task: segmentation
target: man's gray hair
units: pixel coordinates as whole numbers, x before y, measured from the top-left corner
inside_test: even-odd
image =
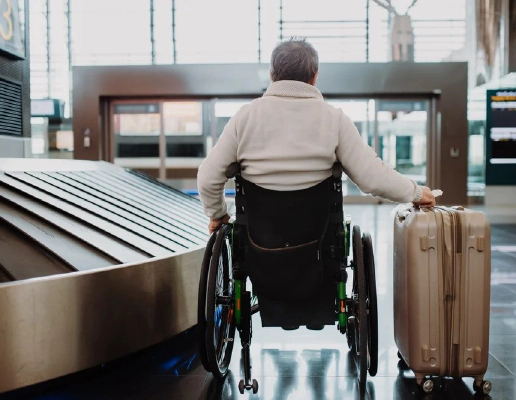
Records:
[[[300,38],[292,38],[288,40],[280,43],[273,50],[271,58],[271,78],[273,82],[283,80],[294,80],[309,83],[318,71],[318,67],[319,61],[317,52],[311,44],[304,39]]]

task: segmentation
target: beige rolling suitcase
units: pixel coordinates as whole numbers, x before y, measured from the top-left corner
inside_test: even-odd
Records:
[[[474,377],[474,390],[488,394],[492,384],[484,379],[488,361],[490,298],[490,230],[487,220],[482,213],[458,207],[449,208],[443,207],[421,209],[406,205],[397,207],[394,225],[394,323],[395,342],[399,350],[398,356],[414,371],[418,383],[427,393],[433,389],[433,382],[428,376]]]

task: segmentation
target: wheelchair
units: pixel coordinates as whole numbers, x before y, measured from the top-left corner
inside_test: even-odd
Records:
[[[329,178],[316,186],[304,190],[283,192],[264,189],[244,179],[241,174],[241,165],[234,163],[226,170],[226,178],[235,180],[236,193],[235,197],[236,215],[234,221],[224,225],[210,237],[205,250],[199,282],[198,309],[199,355],[205,369],[221,381],[227,375],[233,351],[236,330],[239,332],[244,377],[237,386],[242,394],[247,390],[258,391],[258,383],[251,375],[250,347],[252,338],[252,315],[259,312],[263,327],[273,326],[292,330],[303,325],[312,330],[322,329],[326,325],[334,325],[346,338],[347,345],[355,362],[360,389],[365,389],[367,375],[376,376],[378,364],[378,323],[374,257],[371,236],[355,224],[351,231],[351,220],[343,215],[342,167],[336,162]],[[347,274],[352,274],[352,289],[349,297],[346,292]]]

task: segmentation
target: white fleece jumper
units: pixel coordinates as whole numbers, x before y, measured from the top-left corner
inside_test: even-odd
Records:
[[[263,96],[240,108],[226,125],[218,141],[199,168],[197,178],[198,191],[207,216],[211,218],[218,218],[226,214],[227,208],[223,195],[224,186],[226,182],[225,171],[231,163],[238,161],[242,167],[242,177],[266,189],[285,191],[304,189],[316,185],[330,176],[333,164],[337,160],[342,164],[343,170],[362,192],[397,202],[420,201],[423,189],[384,163],[364,141],[350,118],[340,110],[325,102],[319,90],[312,85],[297,81],[278,81],[271,84]]]

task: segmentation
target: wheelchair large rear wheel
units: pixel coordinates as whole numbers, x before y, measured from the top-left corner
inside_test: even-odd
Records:
[[[216,237],[216,233],[213,233],[210,237],[205,249],[205,251],[201,267],[198,295],[198,348],[201,361],[204,368],[210,373],[210,368],[206,351],[206,297],[208,277],[209,269],[213,247]]]
[[[234,309],[234,283],[232,273],[232,255],[229,240],[232,228],[228,225],[224,225],[217,233],[210,262],[207,285],[206,318],[206,346],[208,362],[212,374],[217,378],[222,378],[227,374],[233,348],[235,332]]]
[[[368,340],[368,370],[370,376],[375,376],[378,368],[378,323],[377,298],[374,256],[371,235],[367,232],[365,232],[362,237],[364,260],[366,277],[367,291],[367,296],[366,300],[367,310]]]
[[[359,227],[355,225],[352,232],[353,254],[353,260],[354,266],[353,271],[352,312],[354,331],[355,344],[354,348],[355,359],[360,387],[365,388],[367,377],[367,372],[368,368],[367,361],[368,339],[367,306],[366,302],[367,290],[365,267],[361,232]]]

